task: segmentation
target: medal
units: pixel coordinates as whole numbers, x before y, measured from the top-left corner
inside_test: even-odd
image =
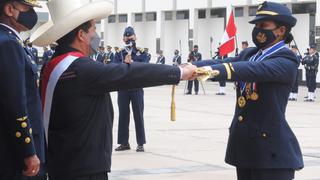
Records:
[[[246,102],[245,97],[241,96],[238,98],[238,104],[240,108],[241,106],[241,108],[245,106],[246,104]]]
[[[257,93],[255,92],[252,93],[250,98],[252,99],[250,100],[257,101],[259,97]]]

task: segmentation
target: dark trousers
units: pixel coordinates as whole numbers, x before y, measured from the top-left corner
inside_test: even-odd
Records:
[[[307,72],[306,75],[306,81],[308,89],[308,92],[315,92],[316,88],[316,73],[314,72]]]
[[[93,174],[77,177],[50,177],[49,180],[108,180],[108,176],[107,172],[102,172],[104,173],[99,173]]]
[[[298,85],[299,77],[299,71],[298,69],[295,80],[293,84],[291,92],[294,93],[298,93],[298,87],[299,83]]]
[[[195,88],[194,89],[197,94],[199,90],[199,81],[198,80],[194,80],[194,81],[188,81],[188,92],[191,93],[192,93],[192,89],[193,83],[194,82]]]
[[[237,167],[237,179],[240,180],[293,180],[294,178],[295,170],[291,169],[238,169]]]
[[[219,81],[219,86],[222,87],[226,87],[226,81]]]
[[[143,115],[144,107],[144,93],[143,89],[134,89],[136,90],[131,90],[119,91],[118,94],[119,119],[118,130],[118,144],[127,144],[129,141],[129,133],[130,111],[130,101],[132,105],[132,107],[135,125],[136,135],[136,140],[138,145],[142,145],[146,143],[144,124],[144,119]]]

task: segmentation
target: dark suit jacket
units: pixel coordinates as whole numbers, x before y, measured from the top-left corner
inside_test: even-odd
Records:
[[[76,176],[87,175],[92,173],[109,172],[111,164],[113,112],[112,104],[109,92],[114,91],[135,88],[168,84],[178,84],[180,77],[180,71],[178,67],[151,64],[135,62],[129,65],[124,63],[118,64],[113,63],[106,65],[86,57],[82,57],[74,61],[62,75],[59,80],[55,88],[49,126],[49,137],[48,142],[49,147],[48,154],[49,172],[50,176],[57,178],[64,177],[72,178]],[[73,49],[63,50],[59,53],[57,48],[56,55],[63,54],[69,51],[76,51]]]
[[[258,62],[248,62],[249,58],[259,51],[255,48],[248,48],[241,53],[238,57],[224,59],[223,61],[215,61],[213,60],[198,62],[197,65],[202,66],[210,65],[212,69],[221,71],[219,76],[215,77],[216,81],[226,80],[233,81],[256,82],[257,86],[258,100],[247,100],[245,107],[240,107],[237,100],[235,112],[229,131],[229,137],[226,155],[226,162],[239,168],[252,168],[257,169],[265,168],[269,169],[282,168],[300,169],[304,166],[301,151],[297,139],[286,121],[285,114],[289,94],[297,73],[299,62],[294,53],[290,50],[286,48],[282,49],[266,58],[265,60]],[[237,88],[237,99],[241,96],[239,85]]]

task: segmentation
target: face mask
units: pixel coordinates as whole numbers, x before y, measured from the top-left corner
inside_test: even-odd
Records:
[[[128,39],[130,40],[126,41],[126,46],[128,46],[135,47],[136,45],[136,44],[135,40]]]
[[[20,12],[19,13],[17,20],[16,18],[16,20],[17,22],[25,27],[30,30],[36,25],[38,18],[37,14],[36,13],[33,8],[32,8],[25,12],[21,11],[14,6],[13,7]]]
[[[257,48],[259,48],[260,49],[265,47],[272,43],[272,42],[276,40],[276,37],[272,31],[276,29],[269,30],[258,28],[255,27],[252,32],[252,39]]]
[[[95,34],[92,38],[90,42],[90,47],[93,52],[93,53],[97,53],[98,51],[101,40],[101,39],[96,32]]]

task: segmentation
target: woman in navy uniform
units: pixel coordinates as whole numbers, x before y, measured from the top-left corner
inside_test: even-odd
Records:
[[[301,152],[298,141],[289,126],[285,118],[285,113],[289,94],[297,73],[299,62],[295,54],[284,44],[290,42],[293,38],[290,32],[292,27],[296,25],[296,20],[288,8],[281,4],[270,2],[264,2],[258,8],[256,16],[250,23],[255,24],[252,34],[252,39],[256,46],[255,48],[249,48],[243,51],[238,57],[228,58],[222,61],[206,61],[198,63],[198,66],[205,66],[204,69],[215,71],[215,81],[225,80],[237,82],[237,102],[234,116],[229,131],[229,137],[226,155],[225,159],[227,163],[236,167],[237,171],[238,180],[293,180],[295,171],[296,170],[302,169],[304,165]]]
[[[1,11],[0,18],[0,88],[0,140],[2,144],[0,147],[0,157],[1,161],[0,170],[0,180],[7,180],[30,179],[26,176],[37,176],[32,179],[38,179],[45,178],[45,173],[42,168],[39,174],[40,163],[44,164],[45,149],[44,132],[41,115],[41,106],[37,83],[37,67],[28,56],[27,51],[24,47],[23,41],[19,34],[20,32],[29,30],[33,28],[37,21],[37,14],[32,7],[38,6],[37,1],[19,0],[2,0],[0,4]]]

